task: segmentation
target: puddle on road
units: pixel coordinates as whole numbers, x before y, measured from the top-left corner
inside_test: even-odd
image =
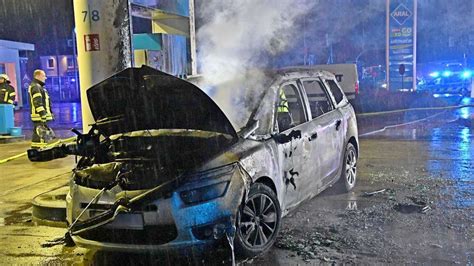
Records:
[[[311,204],[307,204],[302,206],[295,211],[288,214],[287,217],[291,217],[298,216],[300,211],[301,213],[310,212],[316,209],[321,210],[346,210],[351,211],[360,210],[371,207],[385,201],[385,199],[377,198],[370,199],[364,198],[354,195],[350,197],[338,199],[331,199],[323,197],[315,197],[312,201],[311,199]]]
[[[127,253],[104,251],[91,249],[87,250],[83,256],[75,258],[74,265],[232,265],[232,254],[228,251],[228,247],[220,246],[216,249],[207,249],[202,255],[198,248],[195,251],[191,250],[186,252],[170,251],[158,251],[154,253],[146,253],[142,254],[136,253]],[[243,261],[236,261],[236,265],[242,265]]]
[[[425,213],[431,209],[428,205],[422,206],[424,205],[408,204],[399,203],[394,206],[394,208],[395,210],[401,213],[407,214],[416,213]]]
[[[386,189],[381,193],[377,193],[372,196],[368,197],[364,196],[365,190],[360,191],[340,194],[331,189],[329,189],[324,191],[316,197],[311,200],[309,204],[305,204],[297,209],[304,212],[311,211],[315,209],[326,210],[360,210],[372,207],[381,203],[386,202],[391,199],[392,190]],[[291,217],[295,216],[298,211],[290,212],[287,217]]]
[[[3,213],[3,217],[0,217],[0,226],[5,226],[21,224],[26,225],[32,225],[32,208],[31,204],[27,204],[13,211],[8,211],[10,212]]]
[[[32,216],[31,213],[18,213],[2,218],[0,218],[0,226],[4,226],[21,224],[26,225],[33,225],[31,224],[32,220]]]
[[[457,208],[468,209],[474,207],[474,201],[472,199],[474,184],[474,164],[472,163],[474,158],[474,107],[464,107],[429,120],[401,127],[392,128],[371,136],[374,138],[386,138],[391,140],[395,139],[421,141],[426,141],[426,150],[419,150],[417,151],[429,157],[424,166],[430,176],[455,182],[450,186],[446,187],[445,194],[447,198],[452,198],[450,204]]]
[[[452,204],[457,208],[468,209],[474,207],[474,202],[472,199],[472,193],[474,186],[474,166],[472,162],[474,157],[474,148],[473,144],[474,130],[474,108],[463,108],[458,111],[460,118],[453,122],[445,125],[439,128],[434,128],[431,133],[429,145],[430,157],[436,158],[427,162],[427,171],[435,176],[440,176],[446,179],[454,182],[444,190],[446,198],[452,198]],[[442,158],[449,158],[452,160],[436,160],[442,152]]]

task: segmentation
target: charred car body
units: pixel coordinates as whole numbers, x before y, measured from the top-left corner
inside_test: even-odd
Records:
[[[348,191],[355,185],[358,153],[357,127],[354,112],[332,74],[323,71],[297,70],[286,69],[265,74],[265,85],[252,89],[252,96],[247,100],[253,104],[240,123],[228,120],[228,115],[202,90],[191,83],[147,67],[126,69],[89,89],[87,93],[91,109],[96,123],[87,135],[78,134],[77,143],[40,151],[30,150],[28,156],[32,161],[47,160],[72,154],[81,156],[72,176],[67,202],[67,217],[70,235],[77,245],[109,250],[140,252],[206,246],[227,238],[234,239],[235,248],[242,256],[253,256],[268,249],[274,242],[279,230],[281,217],[301,202],[312,197],[335,183]]]

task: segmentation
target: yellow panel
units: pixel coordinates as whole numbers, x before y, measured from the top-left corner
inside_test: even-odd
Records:
[[[180,35],[189,36],[189,28],[190,26],[188,17],[178,15],[165,12],[161,10],[153,11],[152,18],[152,33],[159,33]]]
[[[146,65],[147,62],[146,57],[146,51],[144,50],[134,50],[134,66],[137,67],[141,67],[142,65]]]
[[[180,35],[189,36],[189,31],[185,29],[182,29],[170,26],[171,25],[162,24],[164,23],[160,22],[153,21],[152,24],[152,32],[154,33],[171,34]]]

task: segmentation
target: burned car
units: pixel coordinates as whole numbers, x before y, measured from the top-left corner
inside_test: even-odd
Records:
[[[29,151],[30,160],[43,160],[74,154],[81,156],[72,175],[67,202],[68,232],[74,242],[80,246],[117,251],[137,252],[182,249],[207,246],[222,241],[233,241],[237,253],[246,257],[254,256],[269,249],[274,242],[279,231],[282,216],[305,200],[311,198],[334,184],[349,192],[355,186],[359,148],[355,113],[332,74],[328,72],[297,68],[266,72],[262,86],[254,87],[251,95],[232,100],[236,105],[219,106],[209,95],[192,83],[144,66],[125,70],[90,88],[87,93],[92,113],[96,122],[88,134],[78,133],[77,143],[40,151]],[[243,99],[252,103],[243,110],[236,110]],[[240,113],[239,118],[231,121],[229,113],[234,111]],[[213,87],[217,99],[219,85]]]

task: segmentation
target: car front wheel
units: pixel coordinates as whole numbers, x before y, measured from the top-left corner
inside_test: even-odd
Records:
[[[241,206],[237,215],[237,229],[235,241],[235,248],[238,256],[248,258],[253,257],[268,250],[274,243],[280,227],[281,213],[279,203],[275,192],[269,187],[261,183],[257,183],[251,186],[247,199]]]

